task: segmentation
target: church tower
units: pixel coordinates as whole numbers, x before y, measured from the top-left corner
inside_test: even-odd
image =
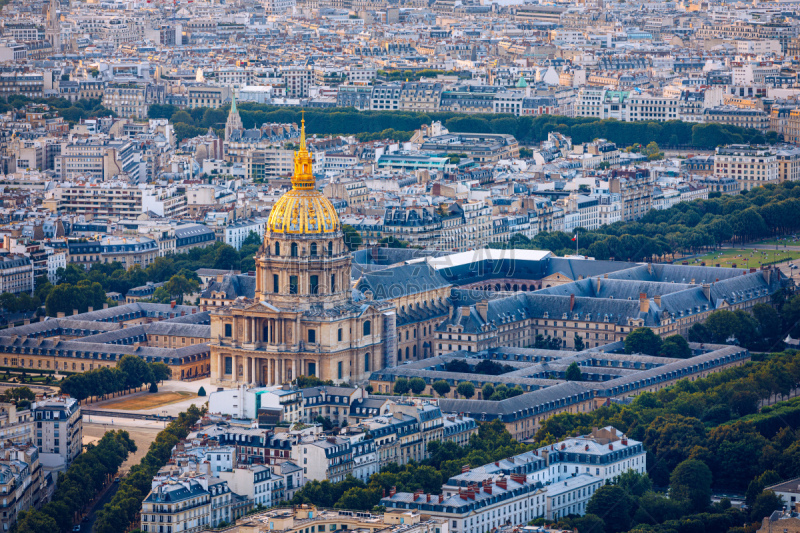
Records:
[[[317,188],[312,170],[313,157],[307,146],[303,119],[299,149],[295,154],[291,189],[278,199],[272,208],[266,224],[262,246],[257,255],[253,297],[244,297],[227,306],[211,308],[211,378],[213,384],[228,385],[252,384],[271,386],[280,385],[303,375],[341,383],[357,383],[368,379],[372,371],[384,368],[394,345],[382,341],[397,338],[392,303],[373,300],[371,294],[355,302],[351,285],[351,255],[345,243],[340,220],[334,206]],[[239,120],[233,104],[227,125]]]
[[[46,40],[50,42],[54,53],[60,53],[62,50],[61,36],[60,19],[60,15],[58,11],[58,0],[50,0],[47,12],[47,20],[45,34]]]
[[[227,118],[225,130],[225,141],[230,141],[232,132],[234,131],[243,129],[243,126],[236,104],[235,90],[231,89],[232,93],[232,102],[228,117]]]

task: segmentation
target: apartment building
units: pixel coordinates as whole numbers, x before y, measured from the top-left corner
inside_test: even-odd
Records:
[[[373,86],[370,99],[370,110],[396,110],[400,109],[400,99],[403,88],[403,83],[389,83]]]
[[[422,112],[435,112],[439,111],[443,87],[443,83],[433,82],[408,82],[401,85],[399,97],[399,110]]]
[[[54,156],[54,169],[57,175],[63,179],[76,178],[88,179],[95,178],[101,181],[107,181],[119,175],[126,175],[134,181],[139,180],[140,158],[135,143],[131,141],[89,140],[76,140],[62,146],[60,155]]]
[[[142,190],[141,201],[141,206],[142,212],[148,213],[152,213],[160,217],[175,218],[182,218],[188,213],[187,202],[187,198],[185,194],[179,194],[177,187],[173,186],[168,187],[148,188]]]
[[[9,254],[4,254],[0,256],[0,293],[8,292],[17,295],[24,292],[32,294],[34,287],[34,266],[30,258],[23,255]]]
[[[287,98],[307,98],[309,95],[309,89],[312,84],[313,71],[303,66],[280,66],[280,72],[285,84],[285,90]]]
[[[30,408],[18,410],[15,404],[11,403],[0,403],[0,440],[16,444],[24,444],[33,442],[34,430],[34,416]]]
[[[292,459],[299,466],[303,468],[303,474],[306,479],[325,480],[335,483],[343,480],[352,473],[353,465],[353,452],[350,440],[332,436],[327,438],[306,437],[292,447]]]
[[[369,197],[369,190],[363,180],[333,180],[323,188],[323,194],[330,199],[341,199],[346,201],[348,206],[357,207],[366,203]]]
[[[600,201],[599,197],[593,195],[589,196],[577,194],[571,194],[567,200],[567,206],[568,212],[565,218],[565,231],[569,233],[580,227],[590,230],[596,229],[600,227]],[[574,213],[574,218],[570,217]]]
[[[655,184],[655,179],[647,169],[623,170],[615,169],[611,171],[609,182],[609,192],[620,196],[622,204],[622,220],[629,221],[638,219],[645,215],[652,207],[652,201]]]
[[[239,251],[244,241],[249,237],[250,233],[255,233],[263,240],[266,222],[266,218],[257,218],[250,220],[239,220],[229,225],[224,228],[224,242],[232,246]]]
[[[130,83],[122,84],[110,84],[104,89],[103,98],[103,106],[114,112],[117,116],[141,119],[147,118],[148,114],[147,89],[147,85],[142,85]]]
[[[35,423],[35,443],[39,451],[40,461],[45,470],[53,470],[64,471],[82,451],[82,421],[81,410],[77,400],[70,397],[55,397],[32,403],[31,409]]]
[[[752,147],[748,145],[731,145],[723,147],[718,147],[715,152],[714,175],[723,178],[734,178],[740,185],[741,190],[747,190],[770,183],[777,183],[782,181],[779,172],[780,168],[777,153],[769,147]],[[790,174],[787,167],[787,175]],[[788,166],[790,161],[786,160]]]
[[[291,150],[285,149],[279,144],[266,143],[226,142],[225,161],[240,164],[245,168],[249,179],[259,182],[273,178],[290,176],[294,168],[293,157],[295,153]]]
[[[215,527],[222,522],[229,523],[236,518],[234,508],[238,502],[237,496],[230,488],[227,482],[204,473],[193,473],[187,472],[176,478],[169,478],[162,481],[154,481],[152,489],[142,502],[141,513],[141,530],[146,533],[198,533]]]
[[[32,98],[40,98],[44,96],[45,80],[45,74],[50,75],[50,72],[40,71],[27,71],[16,69],[10,71],[0,72],[0,97],[5,98],[19,94]]]
[[[800,149],[794,148],[789,148],[785,149],[777,150],[778,170],[778,174],[780,182],[787,181],[795,181],[800,180]]]
[[[103,182],[105,183],[91,184],[80,183],[72,184],[65,184],[54,190],[53,198],[56,203],[56,210],[62,214],[88,214],[96,216],[127,218],[134,219],[142,214],[142,201],[144,190],[139,188],[134,188],[123,182]]]
[[[12,531],[21,512],[40,508],[45,501],[47,490],[39,455],[39,450],[29,443],[15,444],[4,442],[0,447],[0,490],[3,512],[0,522],[3,531]]]
[[[680,102],[679,98],[666,96],[658,96],[645,93],[638,93],[634,92],[628,96],[626,104],[628,108],[628,121],[659,121],[680,120]]]
[[[69,261],[89,269],[93,263],[107,263],[120,262],[126,269],[137,265],[146,269],[160,254],[158,241],[143,236],[129,237],[117,237],[107,236],[96,240],[68,240]]]
[[[755,129],[763,133],[769,129],[770,117],[765,111],[757,109],[744,109],[733,106],[724,105],[711,108],[704,109],[704,122],[713,122],[745,128],[750,128]]]
[[[221,107],[231,101],[232,96],[231,88],[227,86],[218,87],[199,85],[197,86],[189,86],[187,89],[187,108],[192,109],[202,107],[217,108]]]
[[[495,162],[502,159],[513,159],[519,157],[519,144],[513,135],[503,134],[457,133],[448,133],[427,138],[420,147],[420,151],[440,156],[454,153],[463,154],[481,163]]]

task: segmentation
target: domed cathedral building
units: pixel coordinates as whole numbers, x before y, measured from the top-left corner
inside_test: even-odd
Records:
[[[211,383],[222,385],[279,385],[304,375],[341,383],[365,381],[373,371],[383,368],[396,348],[396,320],[391,303],[372,300],[369,291],[355,302],[351,285],[351,256],[344,242],[340,220],[331,202],[316,189],[312,169],[312,156],[307,147],[303,120],[299,149],[295,154],[292,188],[275,203],[268,219],[262,246],[256,260],[256,285],[254,298],[239,297],[229,306],[211,309]]]

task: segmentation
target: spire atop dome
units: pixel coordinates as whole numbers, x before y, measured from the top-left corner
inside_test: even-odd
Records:
[[[297,190],[306,189],[313,189],[316,183],[313,176],[312,163],[313,161],[311,153],[308,151],[306,141],[304,114],[301,123],[301,128],[300,145],[299,150],[295,152],[294,163],[294,173],[292,179],[293,189]]]

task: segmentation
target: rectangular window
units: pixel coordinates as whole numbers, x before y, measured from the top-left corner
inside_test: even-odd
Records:
[[[298,276],[290,276],[289,291],[290,294],[294,295],[298,294]]]
[[[229,375],[232,374],[232,357],[225,357],[225,371],[224,373]]]
[[[225,324],[225,337],[231,337],[232,335],[232,324]]]
[[[318,276],[316,275],[312,275],[308,277],[310,281],[309,286],[310,291],[309,289],[310,294],[315,295],[319,293],[319,285]]]
[[[273,277],[273,292],[278,294],[279,290],[279,278],[278,274],[274,274]]]
[[[338,379],[342,379],[343,377],[343,364],[341,361],[337,363],[337,369]]]
[[[343,337],[343,332],[342,328],[340,328],[338,329],[337,338],[339,342],[341,342]]]
[[[314,329],[310,329],[309,331],[308,329],[308,342],[311,343],[315,343],[316,341],[316,332]]]

